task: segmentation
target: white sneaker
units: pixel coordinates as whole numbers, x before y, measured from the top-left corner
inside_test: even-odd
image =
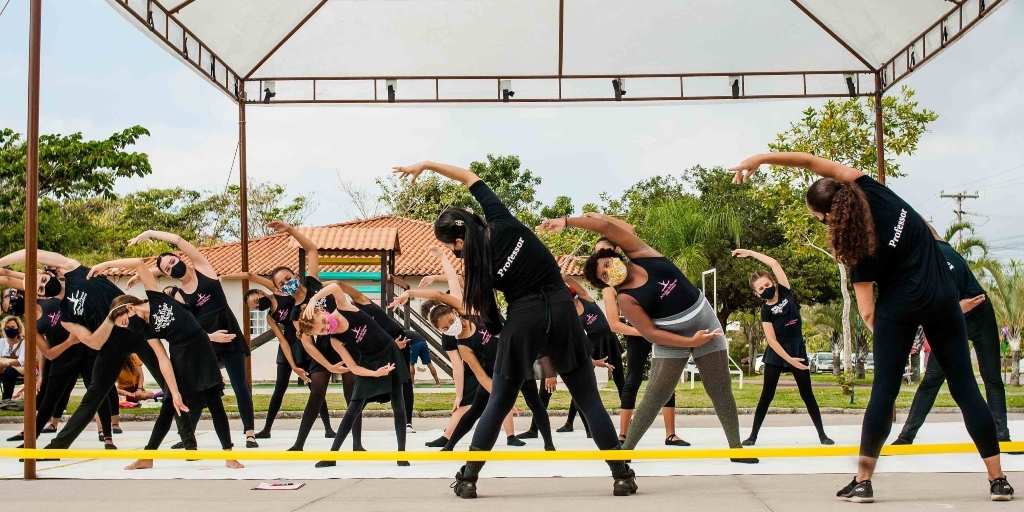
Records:
[[[407,433],[416,433],[416,431],[412,425],[408,423],[406,427]]]

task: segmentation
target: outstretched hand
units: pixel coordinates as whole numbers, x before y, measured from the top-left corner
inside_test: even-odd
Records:
[[[275,230],[276,233],[282,233],[287,232],[291,225],[286,222],[282,221],[272,221],[267,224],[267,227]]]
[[[235,338],[235,334],[229,333],[225,330],[219,330],[209,334],[210,341],[216,343],[229,343]]]
[[[788,362],[795,368],[801,370],[809,370],[809,367],[802,362],[806,359],[802,358],[793,358]]]
[[[752,157],[745,160],[736,166],[728,169],[730,171],[734,172],[733,184],[738,184],[745,183],[758,171],[760,164],[756,157]]]
[[[403,336],[398,336],[395,340],[396,343],[400,350],[401,349],[405,349],[407,345],[411,342],[411,339],[407,337]]]
[[[393,174],[400,174],[400,178],[410,178],[410,183],[415,183],[420,174],[427,169],[429,162],[423,161],[418,163],[407,166],[399,166],[393,167]]]
[[[374,373],[375,377],[380,377],[387,376],[391,371],[395,370],[395,363],[389,363],[377,369]]]
[[[565,218],[556,218],[552,219],[546,219],[541,224],[536,227],[536,231],[540,233],[556,233],[562,231],[567,227]]]
[[[733,257],[742,258],[750,257],[751,255],[751,251],[744,249],[737,249],[731,252]]]
[[[109,262],[103,262],[91,267],[86,277],[87,279],[91,279],[101,272],[105,271],[110,268],[113,268],[109,264]]]
[[[396,310],[405,305],[409,301],[410,297],[407,293],[403,293],[395,298],[388,306],[389,309]]]
[[[700,346],[706,343],[723,334],[721,328],[710,331],[706,329],[697,331],[692,338],[695,344],[694,346]]]
[[[180,416],[183,413],[189,413],[189,408],[184,405],[182,398],[180,394],[176,393],[172,395],[172,402],[176,415]]]
[[[152,237],[149,235],[149,231],[146,231],[133,238],[127,242],[128,246],[136,245],[150,241]]]

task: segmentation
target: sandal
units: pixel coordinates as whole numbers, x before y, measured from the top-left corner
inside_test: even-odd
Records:
[[[259,448],[259,446],[254,435],[247,435],[246,438],[246,448]]]
[[[690,443],[678,437],[678,436],[674,434],[667,437],[665,441],[665,445],[670,446],[680,446],[684,447],[691,446]]]
[[[111,429],[113,434],[123,434],[123,430],[121,429],[119,424],[115,425],[112,425]]]
[[[103,439],[104,443],[104,449],[107,450],[117,450],[117,447],[113,444],[113,440],[112,437],[106,437]]]
[[[42,429],[41,433],[45,434],[52,433],[56,433],[57,431],[57,427],[52,424],[48,424]]]
[[[24,432],[22,432],[8,438],[7,439],[8,442],[20,441],[24,441]]]

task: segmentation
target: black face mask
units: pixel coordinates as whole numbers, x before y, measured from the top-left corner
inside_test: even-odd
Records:
[[[266,311],[270,309],[272,305],[269,297],[263,296],[258,301],[257,309],[261,311]]]
[[[169,276],[175,279],[179,279],[183,277],[186,273],[187,267],[183,261],[179,260],[176,264],[171,267],[170,271]]]
[[[766,288],[759,293],[760,297],[766,300],[769,300],[775,296],[776,290],[774,286],[771,286]]]
[[[63,288],[62,284],[58,278],[51,277],[44,286],[44,297],[54,297],[60,294]]]
[[[134,334],[141,334],[145,331],[147,323],[138,316],[133,316],[129,318],[129,320],[126,329]]]

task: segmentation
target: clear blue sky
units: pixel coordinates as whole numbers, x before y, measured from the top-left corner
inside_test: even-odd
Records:
[[[729,165],[760,151],[813,101],[795,100],[768,102],[689,103],[673,106],[534,108],[423,108],[285,107],[249,109],[249,173],[256,178],[285,183],[292,193],[314,192],[320,206],[309,222],[317,224],[347,220],[354,211],[338,188],[338,173],[370,187],[374,177],[386,175],[391,166],[429,159],[465,165],[490,153],[520,155],[525,165],[544,180],[538,191],[545,203],[564,193],[573,197],[577,208],[605,191],[616,194],[643,177],[680,171],[693,165]],[[156,173],[149,178],[121,183],[120,191],[181,185],[202,189],[220,188],[229,178],[237,181],[237,168],[230,169],[237,139],[237,108],[227,98],[132,27],[102,0],[46,0],[44,11],[41,130],[45,133],[83,131],[87,137],[101,137],[138,123],[153,133],[137,147],[149,154]],[[1019,119],[1024,112],[1024,6],[1010,1],[975,30],[904,82],[915,88],[922,105],[940,113],[916,155],[899,160],[909,177],[892,182],[893,188],[941,228],[952,220],[953,201],[938,199],[939,191],[980,190],[981,198],[964,204],[999,258],[1020,258],[1024,251],[1024,214],[1019,197],[1024,192],[1023,127]],[[24,133],[27,55],[27,0],[12,0],[0,23],[0,124]]]

